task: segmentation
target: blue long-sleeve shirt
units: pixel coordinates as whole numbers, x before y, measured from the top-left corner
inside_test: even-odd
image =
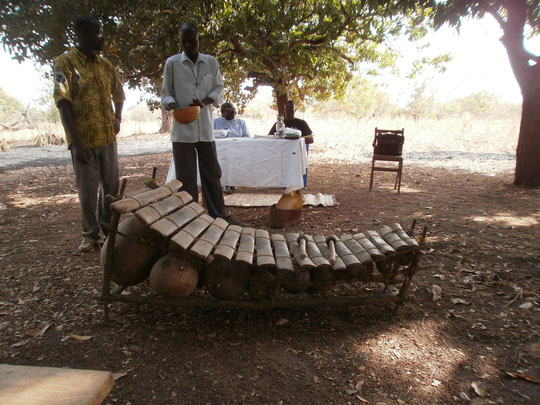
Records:
[[[223,129],[228,131],[227,137],[251,137],[251,135],[244,120],[239,118],[235,118],[228,120],[223,117],[219,117],[214,120],[214,130],[219,130]]]

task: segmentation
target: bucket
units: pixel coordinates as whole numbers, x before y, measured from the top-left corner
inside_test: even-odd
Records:
[[[276,204],[273,204],[270,208],[270,226],[273,228],[282,228],[288,225],[290,225],[300,220],[301,218],[302,210],[301,208],[295,209],[280,209],[276,208]]]

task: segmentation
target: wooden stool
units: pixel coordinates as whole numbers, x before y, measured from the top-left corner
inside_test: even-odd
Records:
[[[110,391],[114,383],[113,375],[109,371],[81,370],[62,368],[23,366],[0,364],[0,405],[97,405],[101,404]]]

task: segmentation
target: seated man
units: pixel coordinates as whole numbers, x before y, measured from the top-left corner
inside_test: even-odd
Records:
[[[309,144],[313,143],[313,134],[309,126],[306,121],[295,117],[294,116],[296,108],[294,101],[288,100],[285,105],[284,112],[284,119],[285,127],[289,128],[293,128],[301,131],[302,135],[301,136],[305,139],[306,147],[306,152],[309,153]],[[276,124],[275,122],[268,134],[269,135],[273,135],[276,131]],[[304,181],[304,189],[307,185],[307,170],[303,177]]]
[[[222,116],[215,119],[213,125],[214,130],[227,130],[227,137],[251,137],[251,135],[244,120],[239,118],[235,118],[236,114],[235,106],[230,102],[226,102],[221,105],[221,114]],[[230,194],[234,192],[234,186],[223,185],[223,192]]]
[[[234,105],[230,102],[226,102],[221,105],[221,114],[222,116],[215,119],[213,125],[214,130],[227,130],[227,137],[251,137],[251,135],[244,120],[239,118],[235,118],[236,114],[236,110]]]

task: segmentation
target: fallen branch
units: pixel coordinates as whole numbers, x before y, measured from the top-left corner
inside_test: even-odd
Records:
[[[506,372],[506,374],[507,376],[515,379],[519,379],[533,383],[538,384],[540,384],[540,381],[537,380],[531,376],[528,375],[523,373],[517,373]]]
[[[518,297],[522,297],[523,292],[523,288],[520,288],[519,292],[516,295],[511,301],[504,305],[506,307],[510,306],[513,302],[515,302]]]

